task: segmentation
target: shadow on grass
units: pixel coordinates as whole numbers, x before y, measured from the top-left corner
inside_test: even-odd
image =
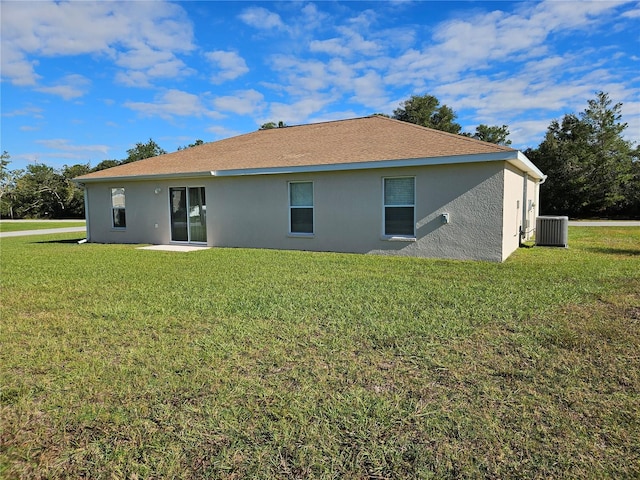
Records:
[[[41,244],[76,244],[82,240],[84,240],[84,237],[80,238],[72,239],[64,239],[54,240],[42,241],[32,242],[30,243]]]
[[[584,249],[590,252],[602,254],[615,255],[632,256],[636,256],[640,255],[640,249],[615,248],[611,247],[586,247]]]

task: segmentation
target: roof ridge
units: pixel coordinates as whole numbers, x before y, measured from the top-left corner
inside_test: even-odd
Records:
[[[377,115],[370,115],[368,116],[356,117],[340,119],[328,120],[321,121],[317,122],[307,123],[292,125],[286,125],[283,127],[278,127],[266,129],[259,129],[256,131],[261,131],[266,130],[266,131],[287,129],[291,128],[304,127],[314,126],[333,123],[344,122],[366,119]],[[250,133],[256,133],[255,132],[247,132]]]
[[[484,141],[480,140],[460,134],[448,132],[430,127],[426,127],[421,125],[396,119],[382,115],[372,115],[369,117],[377,117],[394,122],[412,126],[417,129],[426,130],[439,134],[474,143],[479,143],[496,147],[502,149],[505,151],[517,150],[516,149],[502,145]]]

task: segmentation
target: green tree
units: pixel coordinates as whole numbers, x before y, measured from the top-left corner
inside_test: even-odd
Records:
[[[554,120],[549,126],[544,140],[536,150],[529,150],[525,153],[549,177],[541,189],[541,208],[543,213],[563,214],[579,217],[626,215],[633,207],[633,194],[639,187],[637,175],[638,149],[621,136],[628,124],[620,122],[622,103],[613,104],[606,93],[598,92],[595,99],[589,100],[587,109],[577,115],[567,113],[560,122]]]
[[[199,139],[198,138],[195,142],[186,146],[179,146],[177,149],[178,151],[197,146],[202,145],[204,144],[203,140]]]
[[[66,192],[64,178],[51,167],[43,164],[30,164],[23,175],[16,180],[16,190],[17,204],[15,210],[18,217],[47,218],[60,218],[65,216],[66,210],[65,198]]]
[[[512,142],[507,138],[510,133],[507,125],[497,126],[499,125],[489,126],[481,123],[476,129],[475,134],[467,133],[462,134],[471,137],[475,139],[504,146],[509,146]]]
[[[121,162],[124,164],[144,159],[154,157],[160,155],[168,153],[158,145],[151,137],[147,143],[136,143],[135,147],[127,150],[128,157]]]
[[[277,128],[283,128],[287,126],[283,121],[279,121],[276,125],[276,123],[271,121],[272,122],[268,122],[261,125],[260,130],[272,129]]]
[[[461,132],[461,126],[454,121],[457,117],[454,111],[446,105],[441,105],[439,101],[436,97],[430,95],[414,96],[409,99],[401,103],[401,106],[393,112],[393,118],[403,121],[451,133],[458,134]]]
[[[122,164],[122,161],[110,159],[111,160],[104,160],[100,162],[94,167],[90,171],[94,172],[102,170],[116,166]]]
[[[635,159],[632,164],[631,173],[631,178],[625,189],[626,209],[625,213],[630,217],[635,218],[640,218],[640,146],[638,146],[633,154]]]
[[[20,169],[13,170],[9,170],[7,166],[11,163],[9,159],[10,157],[9,152],[5,151],[0,155],[0,216],[4,216],[14,218],[14,209],[16,201],[16,187],[17,181],[22,175],[24,171]]]
[[[61,173],[64,183],[65,190],[64,194],[65,212],[65,217],[70,218],[85,218],[84,201],[84,191],[75,184],[72,180],[77,177],[91,172],[90,164],[75,164],[77,165],[69,166],[65,165],[62,170]]]

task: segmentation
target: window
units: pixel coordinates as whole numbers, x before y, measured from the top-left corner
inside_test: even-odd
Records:
[[[125,203],[125,188],[111,188],[112,219],[112,223],[114,228],[126,228]]]
[[[415,237],[415,177],[397,177],[395,178],[384,178],[384,236],[390,236]]]
[[[310,235],[314,233],[314,218],[313,195],[313,182],[289,182],[289,232],[292,234],[303,234]]]

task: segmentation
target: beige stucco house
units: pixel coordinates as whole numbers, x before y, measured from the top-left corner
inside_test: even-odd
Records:
[[[538,211],[539,185],[546,177],[520,151],[379,116],[361,118],[258,131],[95,172],[75,179],[85,190],[88,241],[105,243],[190,244],[214,246],[387,254],[427,257],[503,261],[531,234]]]

